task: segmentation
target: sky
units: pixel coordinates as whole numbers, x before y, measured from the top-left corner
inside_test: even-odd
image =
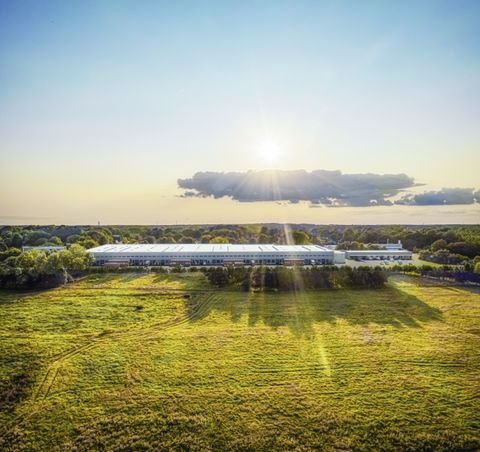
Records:
[[[200,172],[239,172],[266,170],[339,170],[344,174],[405,174],[428,191],[445,187],[480,189],[480,1],[468,1],[220,1],[50,1],[0,0],[0,224],[27,223],[91,223],[154,224],[277,221],[327,223],[480,223],[480,203],[421,207],[417,205],[323,207],[303,202],[241,202],[228,198],[182,197],[177,179],[188,179]]]

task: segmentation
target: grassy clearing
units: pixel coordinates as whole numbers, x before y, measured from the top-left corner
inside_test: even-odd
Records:
[[[331,291],[288,293],[248,293],[210,290],[202,275],[181,274],[175,275],[94,275],[68,287],[37,293],[1,293],[0,298],[0,448],[15,450],[162,449],[226,450],[319,449],[433,449],[437,450],[472,449],[479,448],[480,295],[472,290],[432,285],[410,277],[396,277],[385,290]]]

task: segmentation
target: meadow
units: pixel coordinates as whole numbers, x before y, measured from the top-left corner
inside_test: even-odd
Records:
[[[93,275],[65,287],[39,292],[0,292],[0,449],[7,450],[350,450],[477,450],[480,446],[480,290],[436,284],[408,276],[391,277],[386,288],[377,290],[332,290],[280,293],[212,289],[202,274],[141,274]]]

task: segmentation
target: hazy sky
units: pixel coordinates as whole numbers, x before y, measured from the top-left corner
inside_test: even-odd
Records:
[[[67,222],[168,223],[194,218],[194,222],[263,221],[288,221],[335,222],[337,213],[317,214],[312,212],[331,210],[220,200],[178,199],[177,179],[191,177],[196,171],[238,171],[264,168],[341,170],[346,173],[405,173],[430,187],[480,187],[480,1],[445,1],[205,1],[0,1],[0,222]],[[446,222],[480,222],[480,212],[477,205],[466,208],[438,207],[434,217]],[[384,208],[368,207],[338,213],[343,222],[384,222]],[[418,215],[420,207],[391,207],[395,222],[428,222]]]

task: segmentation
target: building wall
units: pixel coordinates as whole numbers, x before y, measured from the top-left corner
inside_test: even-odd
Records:
[[[180,245],[169,245],[155,249],[156,245],[133,245],[129,246],[121,245],[106,245],[88,250],[94,258],[97,265],[104,265],[114,261],[127,261],[129,265],[154,266],[192,265],[197,266],[248,265],[321,265],[344,264],[346,258],[363,260],[368,259],[393,259],[397,260],[412,259],[412,253],[404,249],[385,250],[354,250],[340,251],[323,248],[319,246],[284,246],[260,245],[256,247],[232,245],[228,246],[190,246],[178,244]]]
[[[195,254],[181,253],[171,254],[127,253],[91,253],[98,265],[103,265],[111,261],[116,261],[124,259],[128,259],[131,265],[148,265],[152,266],[173,265],[192,265],[196,266],[209,265],[224,265],[232,262],[230,261],[242,262],[247,265],[283,265],[287,262],[292,261],[300,261],[305,265],[322,265],[334,263],[334,253],[329,251],[321,253],[274,253],[270,252],[266,253],[211,253]]]
[[[43,251],[48,253],[60,251],[67,248],[65,247],[67,246],[22,246],[22,250],[23,252],[31,250],[38,250]]]
[[[347,250],[345,252],[346,258],[351,259],[366,260],[370,259],[381,260],[412,260],[412,253],[406,250],[388,250],[390,251],[381,250],[377,251],[373,250]]]

